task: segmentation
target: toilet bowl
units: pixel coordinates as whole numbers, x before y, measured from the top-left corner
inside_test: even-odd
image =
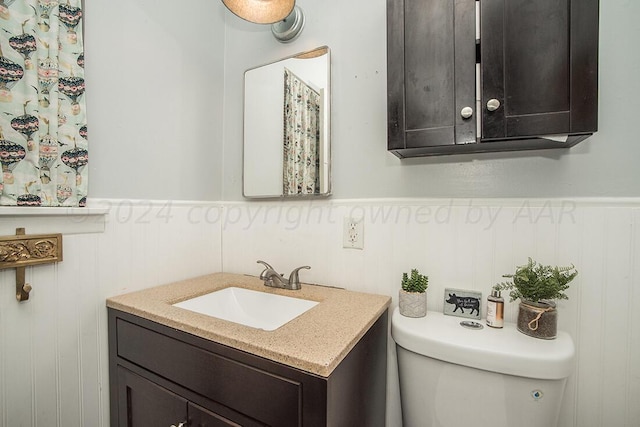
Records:
[[[392,317],[392,336],[396,344],[400,385],[403,427],[458,427],[466,425],[477,427],[556,427],[567,377],[572,373],[575,352],[572,339],[567,333],[559,331],[556,340],[544,340],[533,338],[518,332],[514,324],[505,323],[504,329],[496,329],[485,326],[484,321],[474,322],[485,327],[481,329],[471,329],[460,325],[469,320],[432,311],[422,318],[409,318],[401,315],[396,307]]]

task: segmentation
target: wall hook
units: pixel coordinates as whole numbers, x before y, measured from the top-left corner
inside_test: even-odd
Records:
[[[62,238],[62,234],[32,235],[25,235],[25,228],[16,228],[16,236],[4,236],[0,237],[0,270],[10,268],[16,268],[16,299],[19,301],[25,301],[29,299],[29,294],[32,288],[30,284],[26,283],[25,276],[25,270],[27,266],[59,262],[63,261]]]

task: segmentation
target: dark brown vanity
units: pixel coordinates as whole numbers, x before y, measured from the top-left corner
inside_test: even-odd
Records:
[[[196,295],[208,289],[218,289],[229,284],[257,288],[261,284],[256,278],[234,275],[211,275],[183,284],[179,283],[108,299],[111,425],[139,427],[180,426],[385,426],[387,343],[388,326],[387,309],[390,298],[335,289],[303,285],[304,296],[321,302],[318,306],[274,331],[264,331],[190,312],[172,306],[180,292]],[[319,356],[324,347],[330,362],[314,367],[315,360],[323,359],[311,355],[304,361],[305,348]],[[345,323],[346,328],[322,333],[322,329]],[[361,303],[369,306],[361,316],[353,313]],[[241,350],[229,344],[229,339],[237,339]],[[285,354],[287,345],[293,349],[290,355]],[[352,312],[346,311],[345,304],[352,306]],[[220,343],[211,338],[218,334]],[[356,336],[352,336],[357,329],[362,329]],[[309,331],[303,329],[308,321]],[[250,350],[255,343],[257,351]]]

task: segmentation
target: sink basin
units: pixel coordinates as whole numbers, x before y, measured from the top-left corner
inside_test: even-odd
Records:
[[[235,287],[230,287],[187,300],[173,305],[174,306],[221,319],[268,331],[273,331],[307,311],[319,303],[318,302]]]

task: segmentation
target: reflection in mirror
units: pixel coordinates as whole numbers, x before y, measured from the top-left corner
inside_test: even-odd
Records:
[[[326,196],[330,193],[330,52],[327,46],[306,52],[269,64],[245,71],[243,196],[248,197],[279,197]]]

